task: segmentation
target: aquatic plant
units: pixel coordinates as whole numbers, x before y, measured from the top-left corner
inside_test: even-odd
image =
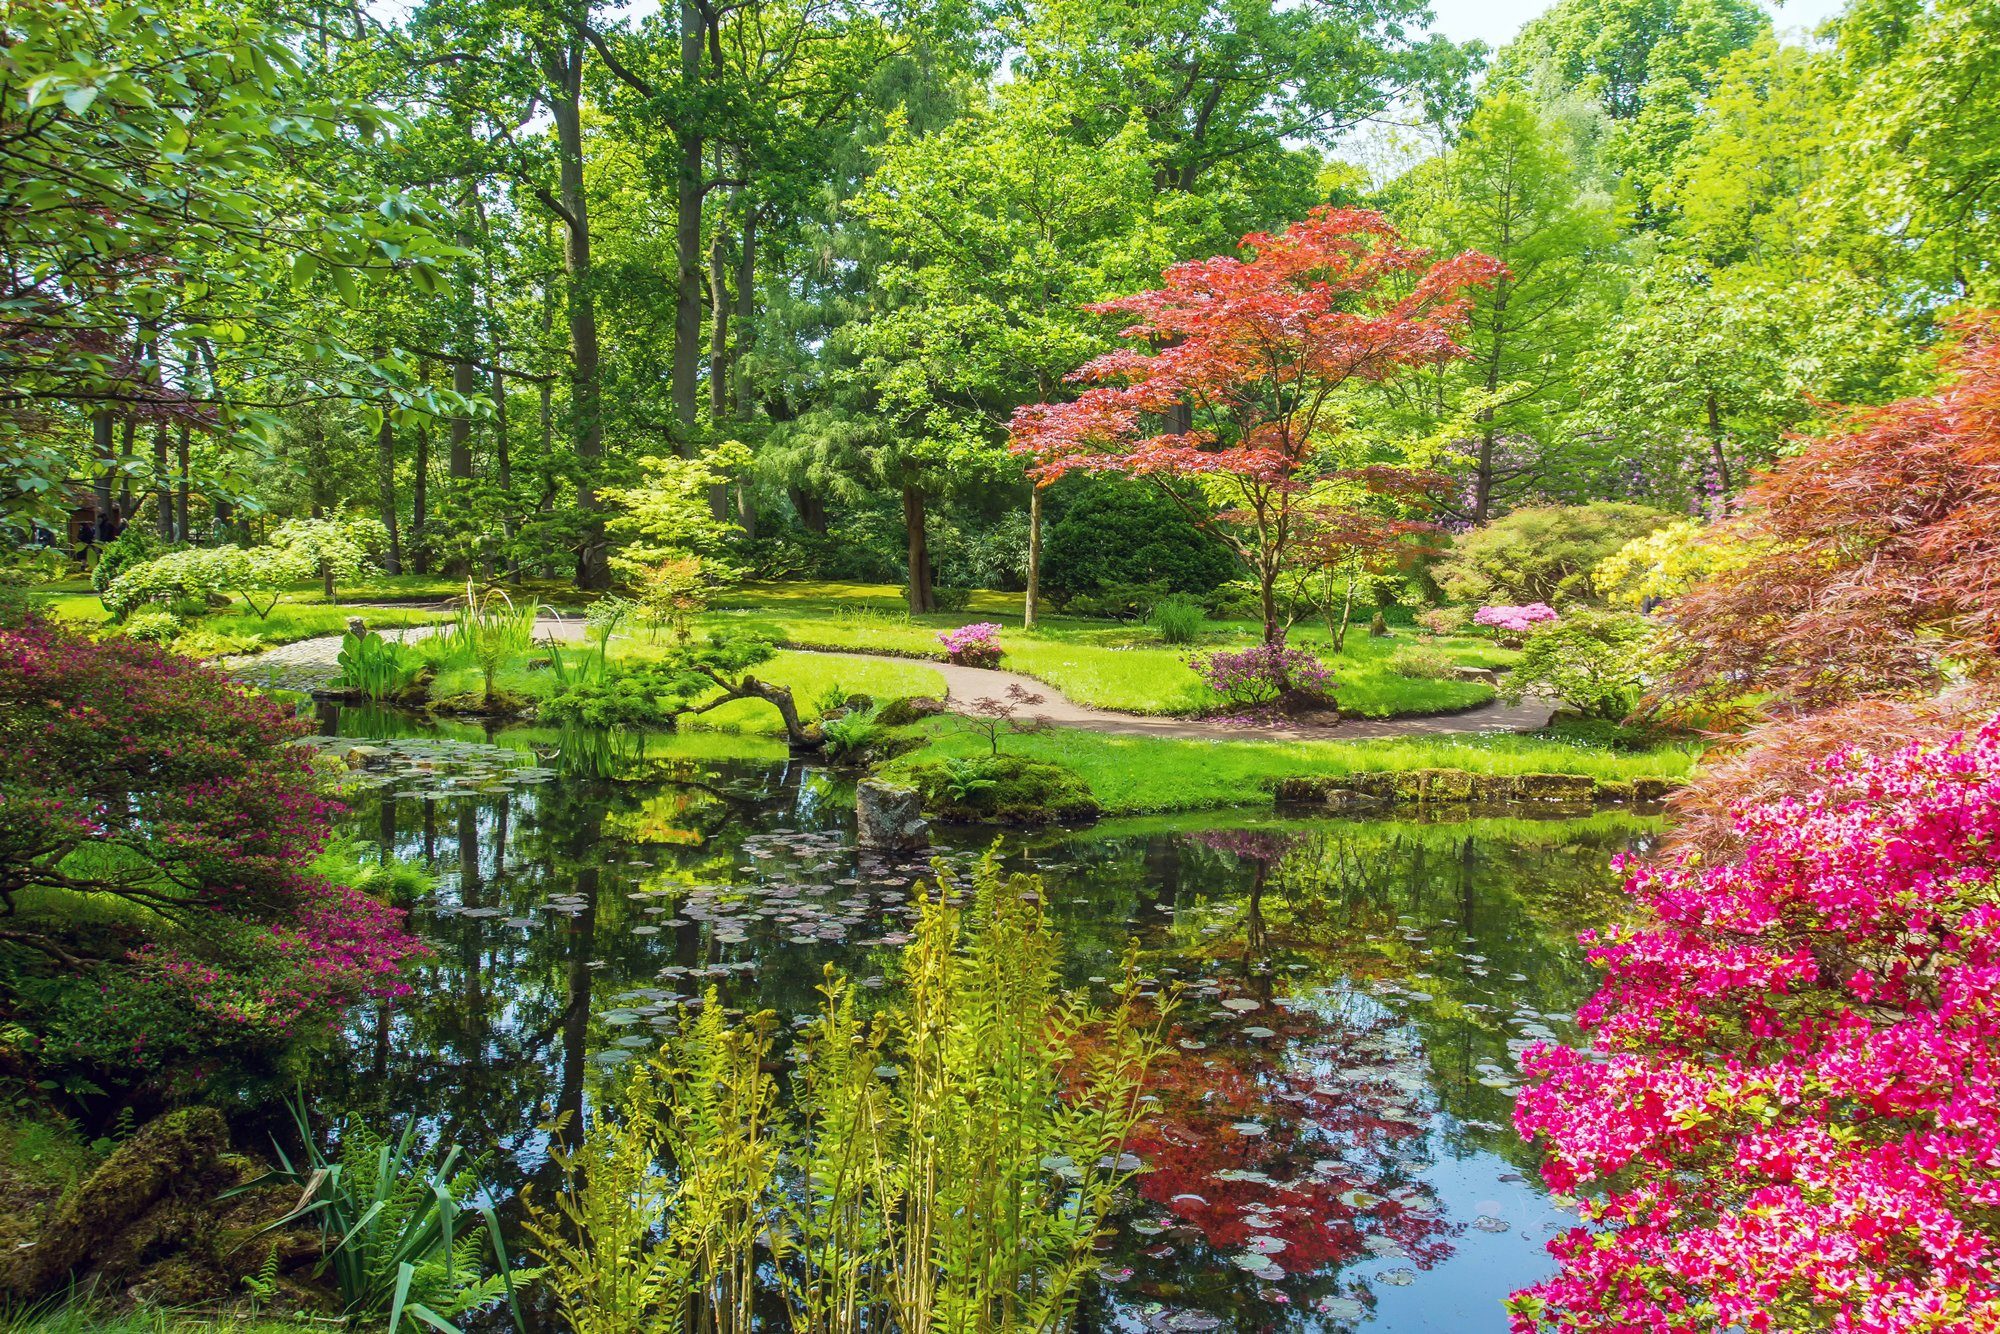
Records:
[[[427,665],[423,655],[413,647],[376,634],[357,635],[351,632],[344,633],[336,660],[340,675],[331,683],[336,687],[359,691],[372,701],[394,700],[414,686]]]
[[[1578,1017],[1593,1032],[1589,1050],[1541,1046],[1525,1059],[1536,1082],[1517,1103],[1516,1126],[1546,1147],[1543,1176],[1555,1191],[1585,1196],[1585,1225],[1551,1243],[1562,1272],[1513,1298],[1513,1329],[1580,1331],[1986,1331],[2000,1323],[1999,1243],[1992,1225],[2000,1175],[1991,1147],[2000,1131],[2000,916],[1994,900],[2000,845],[2000,717],[1971,736],[1921,742],[1878,756],[1843,749],[1825,762],[1820,791],[1751,803],[1737,813],[1734,849],[1638,869],[1626,888],[1653,916],[1650,925],[1604,933],[1591,950],[1607,981]]]
[[[295,1207],[263,1229],[268,1232],[307,1222],[320,1228],[324,1248],[323,1271],[331,1271],[350,1326],[372,1325],[385,1320],[390,1334],[411,1330],[458,1334],[451,1319],[504,1302],[517,1330],[525,1330],[516,1298],[516,1285],[534,1278],[533,1271],[516,1271],[509,1262],[498,1220],[490,1203],[468,1204],[482,1194],[475,1169],[463,1163],[459,1147],[447,1144],[427,1153],[418,1149],[416,1117],[392,1140],[352,1116],[340,1126],[338,1154],[330,1159],[321,1150],[300,1100],[290,1105],[307,1160],[296,1166],[280,1146],[273,1146],[281,1166],[224,1194],[225,1199],[277,1183],[301,1189]],[[466,1227],[459,1220],[469,1213],[477,1220]]]
[[[825,753],[833,761],[844,761],[866,751],[885,737],[888,730],[879,719],[880,707],[871,707],[867,709],[853,710],[822,722],[821,732]]]
[[[1144,1111],[1139,1096],[1164,1014],[1143,1002],[1131,961],[1114,1005],[1102,1010],[1062,994],[1039,878],[1002,875],[991,854],[974,869],[970,895],[957,897],[942,877],[903,953],[899,993],[870,1020],[858,1010],[850,984],[828,969],[819,1017],[804,1036],[787,1107],[771,1074],[776,1019],[767,1013],[729,1024],[713,990],[688,1028],[634,1074],[613,1109],[594,1115],[575,1146],[555,1151],[563,1182],[552,1205],[528,1199],[528,1227],[560,1315],[573,1334],[688,1327],[747,1334],[759,1288],[781,1300],[793,1330],[837,1334],[880,1328],[1059,1329],[1068,1323],[1116,1195],[1138,1165],[1125,1148]]]

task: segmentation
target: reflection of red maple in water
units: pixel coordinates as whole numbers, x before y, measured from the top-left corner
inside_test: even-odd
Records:
[[[1152,1066],[1146,1088],[1160,1100],[1129,1146],[1149,1167],[1136,1181],[1142,1197],[1194,1230],[1214,1249],[1241,1254],[1260,1236],[1285,1243],[1266,1258],[1288,1276],[1334,1269],[1364,1255],[1371,1234],[1396,1241],[1416,1267],[1428,1268],[1449,1255],[1449,1225],[1396,1159],[1417,1153],[1426,1128],[1387,1078],[1322,1082],[1311,1070],[1336,1071],[1375,1064],[1354,1042],[1368,1033],[1322,1026],[1318,1015],[1266,1008],[1255,1023],[1281,1030],[1277,1038],[1191,1052],[1173,1046]],[[1243,1134],[1233,1123],[1261,1122],[1264,1134]],[[1218,1173],[1257,1173],[1249,1181]]]

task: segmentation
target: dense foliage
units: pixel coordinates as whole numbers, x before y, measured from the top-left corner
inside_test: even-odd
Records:
[[[0,633],[0,1004],[40,1038],[39,1059],[126,1072],[280,1042],[360,997],[396,993],[402,963],[419,947],[401,928],[399,912],[310,870],[326,836],[330,807],[308,752],[290,744],[305,728],[280,705],[248,693],[208,668],[124,638],[95,641],[41,619]],[[119,906],[111,913],[78,911],[85,897]]]
[[[1608,977],[1581,1015],[1594,1034],[1590,1051],[1545,1047],[1528,1062],[1540,1081],[1519,1100],[1517,1124],[1549,1149],[1544,1175],[1554,1190],[1587,1195],[1587,1221],[1555,1246],[1563,1272],[1516,1298],[1516,1330],[1981,1331],[2000,1319],[1991,1222],[1997,1179],[1990,1149],[2000,1098],[1992,1067],[2000,1033],[1992,986],[2000,971],[1993,901],[2000,816],[2000,718],[1970,736],[1880,753],[1837,752],[1822,791],[1750,805],[1736,815],[1741,849],[1722,860],[1685,859],[1639,870],[1629,888],[1655,917],[1646,926],[1609,932],[1592,951]]]

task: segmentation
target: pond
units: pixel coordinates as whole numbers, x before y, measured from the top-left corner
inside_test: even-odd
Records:
[[[1569,1016],[1594,983],[1574,936],[1617,911],[1612,856],[1653,839],[1657,822],[1639,815],[1453,822],[1290,820],[1250,809],[1005,836],[1005,862],[1044,875],[1073,986],[1101,987],[1133,940],[1147,974],[1186,987],[1154,1085],[1159,1112],[1136,1149],[1147,1165],[1083,1311],[1086,1329],[1500,1331],[1504,1296],[1550,1270],[1543,1244],[1571,1219],[1539,1188],[1534,1155],[1510,1130],[1516,1053],[1534,1041],[1569,1034]],[[592,1104],[713,985],[726,1006],[809,1017],[825,964],[881,988],[911,924],[923,861],[860,853],[852,846],[852,787],[762,744],[704,734],[643,738],[536,730],[420,729],[379,711],[343,710],[322,725],[372,752],[349,830],[431,869],[436,887],[412,905],[412,925],[435,946],[412,996],[364,1013],[317,1076],[316,1102],[392,1116],[415,1110],[486,1165],[504,1193],[546,1171],[547,1122]],[[935,855],[960,870],[991,844],[992,831],[943,829]]]

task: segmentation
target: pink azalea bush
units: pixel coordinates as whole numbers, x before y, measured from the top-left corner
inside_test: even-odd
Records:
[[[121,1072],[175,1059],[207,1060],[214,1049],[282,1045],[309,1019],[328,1022],[353,1001],[402,991],[402,966],[422,948],[403,928],[401,912],[311,870],[339,806],[326,795],[309,751],[292,744],[309,726],[278,703],[252,693],[201,664],[119,636],[95,640],[41,618],[0,629],[0,907],[10,919],[4,943],[51,1000],[44,1010],[14,1016],[34,1035],[42,1058]],[[31,890],[46,896],[81,892],[124,901],[127,909],[110,931],[22,901]]]
[[[1844,750],[1826,761],[1827,790],[1754,804],[1737,815],[1738,851],[1707,863],[1694,853],[1636,871],[1627,888],[1652,914],[1648,925],[1604,933],[1590,954],[1608,976],[1579,1017],[1591,1034],[1588,1049],[1540,1046],[1525,1061],[1536,1081],[1517,1103],[1516,1126],[1545,1147],[1544,1177],[1554,1191],[1582,1196],[1585,1224],[1550,1244],[1561,1271],[1510,1302],[1515,1334],[1537,1331],[1835,1331],[1839,1334],[1963,1334],[2000,1329],[2000,770],[2000,717],[1969,738],[1914,744],[1877,757]]]
[[[1537,602],[1523,605],[1499,605],[1483,607],[1474,612],[1473,624],[1499,630],[1509,635],[1525,635],[1536,625],[1557,620],[1559,614],[1546,603]]]
[[[1221,650],[1192,656],[1186,661],[1202,681],[1231,705],[1260,706],[1288,696],[1330,697],[1336,684],[1330,670],[1311,652],[1282,645],[1261,644],[1244,650]]]
[[[997,638],[1002,628],[998,623],[980,622],[937,633],[937,640],[944,647],[948,660],[956,664],[987,668],[995,667],[1004,654]]]

